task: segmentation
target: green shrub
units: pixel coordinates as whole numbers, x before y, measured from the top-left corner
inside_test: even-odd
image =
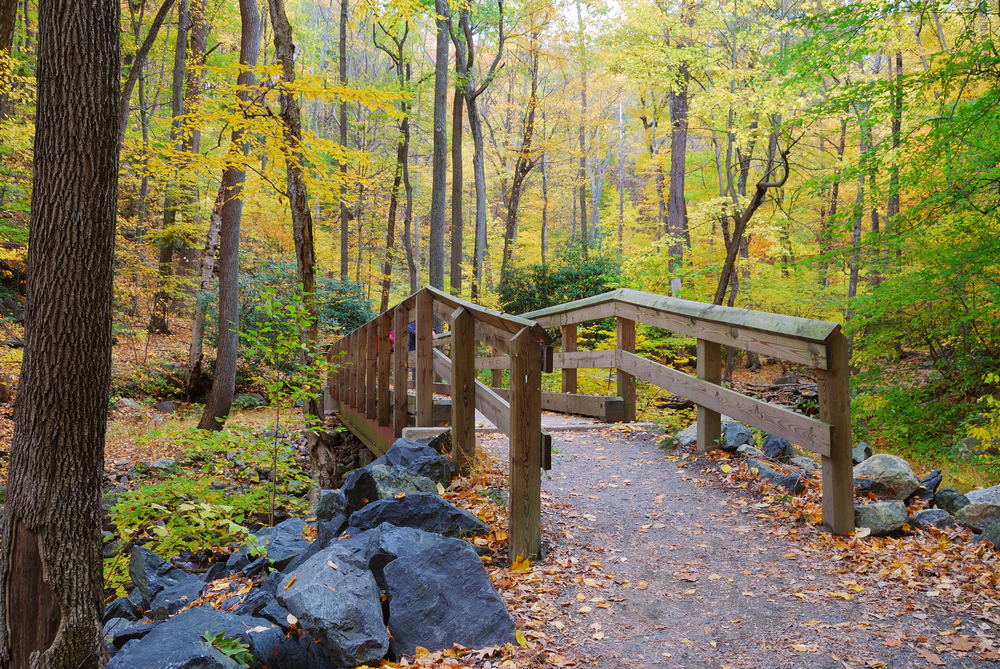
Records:
[[[571,245],[558,249],[549,263],[511,268],[499,297],[500,307],[507,313],[520,314],[604,293],[620,287],[621,279],[620,266],[616,258],[592,250],[587,254],[579,245]]]

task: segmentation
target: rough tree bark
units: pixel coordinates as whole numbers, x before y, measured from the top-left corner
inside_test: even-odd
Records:
[[[211,393],[198,427],[207,430],[221,430],[230,411],[234,392],[238,354],[239,310],[239,245],[245,175],[244,162],[249,154],[251,137],[243,128],[237,127],[233,132],[227,167],[223,173],[221,187],[223,194],[219,242],[219,328],[215,372]],[[253,69],[256,65],[261,44],[262,18],[255,0],[240,0],[241,30],[240,61],[241,66],[236,85],[241,89],[237,96],[239,105],[247,114],[251,98],[249,88],[256,84]]]
[[[0,580],[4,585],[0,606],[0,664],[8,668],[93,669],[104,665],[102,629],[103,587],[100,502],[107,409],[111,376],[113,264],[117,199],[120,86],[120,4],[110,1],[49,0],[39,4],[36,131],[28,259],[25,342],[11,451],[7,500],[0,529]],[[74,393],[73,402],[65,402],[67,389]]]

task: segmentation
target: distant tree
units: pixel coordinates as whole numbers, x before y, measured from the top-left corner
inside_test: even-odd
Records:
[[[25,343],[10,460],[8,492],[0,533],[0,664],[14,668],[63,669],[96,668],[104,665],[102,632],[103,584],[100,537],[103,454],[111,376],[113,268],[117,210],[120,100],[120,2],[112,1],[49,0],[38,5],[37,109],[27,279]]]

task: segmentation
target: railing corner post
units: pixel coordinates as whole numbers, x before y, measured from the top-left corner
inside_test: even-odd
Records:
[[[509,555],[513,561],[519,556],[535,559],[541,554],[540,504],[541,484],[541,350],[531,329],[524,328],[510,340],[511,373],[510,394],[510,438]]]
[[[616,369],[617,387],[617,394],[624,399],[624,411],[623,422],[629,423],[636,421],[636,380],[634,375],[624,372],[620,366]],[[617,348],[619,352],[623,351],[634,354],[636,338],[636,324],[634,320],[617,316]]]
[[[822,457],[823,505],[823,523],[835,534],[846,534],[854,531],[852,436],[850,401],[850,369],[847,338],[838,327],[827,339],[827,370],[817,370],[820,419],[831,426],[830,457]]]
[[[475,360],[476,352],[475,317],[467,310],[459,307],[452,316],[451,370],[452,406],[452,458],[459,475],[467,475],[475,461],[476,448],[475,433]]]
[[[433,293],[425,289],[416,294],[416,423],[418,427],[433,427],[433,317]]]
[[[398,304],[394,310],[394,358],[393,381],[393,430],[395,438],[401,438],[403,430],[407,425],[408,414],[408,330],[409,310],[405,304]]]

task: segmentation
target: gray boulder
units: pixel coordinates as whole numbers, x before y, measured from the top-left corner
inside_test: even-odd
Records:
[[[790,458],[789,463],[803,470],[806,475],[808,475],[820,469],[819,465],[811,459],[805,456]]]
[[[389,646],[389,636],[383,620],[379,589],[371,573],[362,559],[345,547],[336,544],[316,554],[291,573],[278,581],[277,598],[279,603],[297,618],[299,626],[310,634],[339,667],[353,667],[378,661],[385,656]]]
[[[109,620],[117,618],[132,622],[139,620],[143,617],[143,610],[125,596],[114,600],[106,606],[103,617],[103,622],[107,623]]]
[[[224,633],[227,638],[238,638],[247,645],[254,660],[252,666],[266,665],[285,639],[281,629],[266,620],[238,616],[203,606],[186,610],[156,627],[140,640],[127,643],[108,665],[108,669],[237,669],[241,666],[215,648],[203,638],[206,633],[213,635]]]
[[[1000,520],[999,520],[992,523],[984,529],[979,538],[979,542],[987,541],[991,542],[995,550],[1000,550]]]
[[[759,477],[768,481],[772,484],[786,489],[794,494],[798,494],[804,491],[805,487],[799,476],[791,474],[787,474],[777,471],[768,465],[756,459],[748,459],[747,464],[751,471],[756,470]]]
[[[316,509],[316,515],[317,521],[324,522],[332,519],[338,515],[346,515],[347,503],[345,495],[341,490],[332,489],[330,490],[321,490],[319,503]]]
[[[318,550],[318,546],[314,547],[312,543],[302,535],[307,525],[301,518],[290,518],[276,525],[273,532],[267,537],[267,557],[277,571],[282,571],[298,558],[300,563],[313,554]]]
[[[902,529],[909,516],[906,505],[902,501],[895,500],[855,506],[855,527],[870,528],[872,536],[884,536]]]
[[[153,409],[158,412],[162,414],[173,414],[175,410],[174,402],[167,400],[158,402],[153,405]]]
[[[942,470],[936,469],[920,480],[918,489],[913,493],[912,497],[918,499],[933,500],[936,493],[943,479]]]
[[[973,490],[966,493],[966,496],[970,503],[985,503],[995,505],[1000,505],[1000,484],[989,488]]]
[[[134,400],[127,398],[122,398],[118,400],[119,406],[132,410],[137,411],[142,410],[142,405]]]
[[[401,527],[411,527],[451,537],[457,537],[488,534],[490,527],[469,512],[452,505],[435,493],[419,492],[408,494],[400,499],[391,497],[369,504],[351,516],[351,526],[360,530],[372,529],[385,522]]]
[[[956,520],[962,525],[970,529],[976,533],[980,533],[993,523],[1000,519],[1000,506],[983,503],[975,503],[962,507],[955,515]]]
[[[866,478],[877,481],[889,487],[885,494],[879,496],[895,500],[905,500],[920,486],[919,481],[913,473],[907,461],[899,457],[881,453],[871,457],[854,467],[854,477],[858,479]]]
[[[864,441],[858,443],[858,445],[852,449],[852,458],[854,465],[860,464],[864,461],[872,457],[872,448]]]
[[[674,435],[673,438],[676,442],[677,447],[681,448],[685,448],[689,447],[697,442],[697,424],[696,422]]]
[[[793,445],[788,441],[774,435],[768,435],[762,445],[761,449],[766,457],[782,462],[789,462],[794,455]]]
[[[765,457],[765,453],[756,447],[749,444],[743,444],[736,449],[736,453],[749,457],[756,458]]]
[[[132,622],[122,618],[115,618],[106,622],[104,629],[104,638],[117,649],[121,649],[129,641],[141,639],[161,625],[164,621],[144,619]]]
[[[961,508],[968,506],[971,502],[964,494],[957,490],[952,488],[941,488],[935,493],[934,500],[934,504],[952,515],[956,515]]]
[[[176,585],[187,578],[188,574],[174,567],[158,556],[147,549],[134,545],[130,553],[129,570],[129,575],[138,592],[143,608],[149,609],[153,599],[160,592],[165,589]]]
[[[233,397],[232,403],[235,408],[242,409],[254,408],[258,407],[265,406],[267,403],[264,397],[257,393],[236,393]]]
[[[149,607],[148,617],[155,620],[164,620],[198,599],[206,586],[200,578],[193,574],[188,574],[179,582],[160,590],[153,598]]]
[[[426,492],[437,493],[436,483],[428,478],[412,473],[403,466],[372,464],[351,472],[342,489],[347,502],[348,516],[369,503],[403,493]]]
[[[720,448],[725,451],[734,451],[740,446],[746,444],[753,445],[754,441],[750,428],[739,423],[734,423],[725,424],[723,427]]]
[[[388,627],[392,635],[392,650],[396,655],[413,654],[417,646],[422,646],[432,651],[451,647],[456,643],[473,649],[516,642],[514,624],[481,563],[474,553],[451,543],[442,543],[415,554],[394,560],[384,569],[390,603]]]
[[[368,542],[364,550],[364,556],[381,590],[387,590],[384,574],[385,567],[397,558],[412,556],[429,548],[443,544],[451,544],[456,552],[468,551],[475,556],[476,552],[470,544],[459,539],[451,538],[413,528],[395,526],[388,523],[383,523],[369,533]]]
[[[166,457],[161,457],[150,464],[150,468],[159,472],[168,472],[176,465],[176,461],[172,458]]]
[[[448,457],[427,445],[400,438],[395,441],[386,454],[371,463],[373,465],[385,465],[400,466],[415,474],[428,478],[447,487],[450,483],[455,470],[453,465]]]
[[[921,529],[937,528],[941,530],[957,526],[953,516],[943,509],[923,509],[914,513],[910,520],[911,524]]]

